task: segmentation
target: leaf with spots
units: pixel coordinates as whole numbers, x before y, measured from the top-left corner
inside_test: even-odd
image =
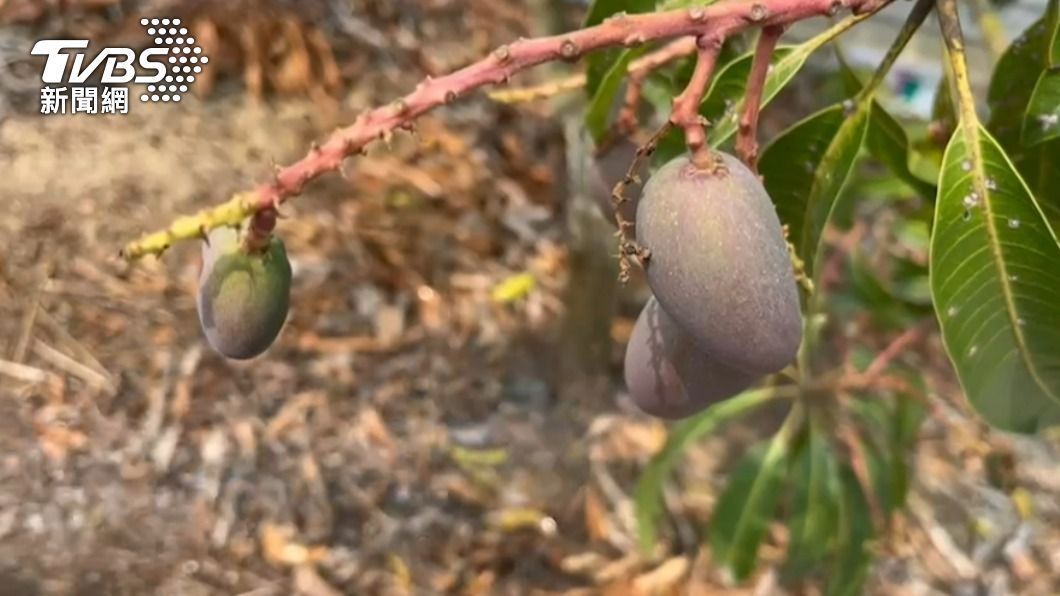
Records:
[[[1022,134],[1022,140],[1025,145],[1030,146],[1060,137],[1060,72],[1045,71],[1040,76],[1034,88],[1027,106],[1023,121]]]
[[[987,422],[1001,429],[1028,433],[1060,422],[1060,267],[1060,246],[1038,203],[1000,145],[977,121],[964,120],[950,141],[943,160],[930,254],[931,290],[945,346],[970,403]]]

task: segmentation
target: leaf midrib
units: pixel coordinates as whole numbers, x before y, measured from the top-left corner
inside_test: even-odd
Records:
[[[1009,325],[1015,339],[1021,357],[1031,376],[1045,394],[1055,401],[1060,403],[1060,396],[1054,393],[1047,382],[1041,377],[1034,359],[1027,345],[1026,338],[1019,323],[1020,318],[1008,274],[1007,266],[1004,259],[992,203],[993,195],[988,190],[983,174],[985,166],[980,145],[981,133],[986,134],[977,119],[970,123],[964,119],[960,128],[964,136],[965,150],[972,163],[971,177],[973,189],[982,197],[985,220],[984,225],[990,245],[990,255],[999,274],[999,282],[1005,302]],[[959,163],[949,165],[953,167],[960,167]],[[1011,171],[1016,172],[1013,165]],[[949,162],[944,158],[943,163]]]

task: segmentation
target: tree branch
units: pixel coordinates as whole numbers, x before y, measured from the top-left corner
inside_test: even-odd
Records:
[[[300,193],[309,181],[327,172],[338,170],[347,156],[360,152],[372,141],[389,137],[397,129],[410,129],[415,119],[433,108],[450,103],[477,88],[506,82],[518,72],[549,61],[576,59],[587,52],[615,46],[633,47],[653,41],[687,36],[723,40],[733,34],[751,27],[782,25],[821,15],[832,15],[847,7],[857,14],[875,11],[892,0],[742,0],[720,2],[709,6],[638,15],[617,14],[598,25],[562,35],[520,40],[497,48],[488,57],[443,77],[423,80],[412,92],[388,105],[361,114],[350,127],[338,130],[321,146],[312,148],[302,159],[277,171],[274,179],[251,191],[238,194],[227,202],[193,216],[179,218],[166,230],[147,235],[125,246],[120,253],[125,259],[134,260],[150,254],[161,255],[173,242],[201,237],[203,233],[220,226],[237,226],[260,211],[276,209],[281,203]]]
[[[764,27],[757,42],[750,72],[747,79],[745,99],[735,146],[738,157],[753,171],[757,173],[757,162],[759,150],[757,139],[758,122],[764,85],[768,72],[772,55],[784,30],[784,25]]]

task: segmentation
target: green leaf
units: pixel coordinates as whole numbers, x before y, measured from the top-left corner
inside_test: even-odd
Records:
[[[974,122],[961,124],[945,152],[936,208],[930,258],[932,293],[946,348],[970,403],[990,424],[1010,431],[1031,432],[1060,422],[1060,266],[1060,247],[1039,206],[999,143],[981,126]]]
[[[692,417],[675,424],[669,434],[666,445],[649,463],[640,476],[634,494],[634,502],[640,545],[645,552],[650,551],[656,542],[657,532],[656,523],[662,512],[662,487],[680,457],[688,446],[710,434],[729,421],[743,415],[777,396],[775,388],[765,388],[746,392],[730,399],[720,402]]]
[[[760,444],[750,451],[739,464],[731,476],[727,487],[720,497],[711,519],[710,536],[715,561],[728,570],[738,582],[749,577],[755,566],[759,547],[774,516],[782,491],[788,455],[788,434],[782,431],[777,433],[767,445]]]
[[[1034,23],[1016,39],[998,61],[989,84],[987,102],[990,109],[988,128],[1006,151],[1018,154],[1023,118],[1033,90],[1044,69],[1043,55],[1047,36],[1046,22],[1044,18]]]
[[[1060,138],[1060,72],[1053,72],[1047,71],[1042,73],[1037,82],[1029,100],[1023,121],[1022,136],[1023,143],[1028,146],[1037,144],[1053,139]]]
[[[594,0],[587,13],[582,27],[590,27],[601,23],[608,17],[621,12],[625,12],[630,14],[637,13],[650,12],[654,10],[655,6],[655,0]]]
[[[795,463],[792,480],[794,493],[794,500],[789,520],[790,536],[787,567],[796,569],[809,567],[823,559],[828,553],[838,528],[838,503],[840,496],[840,483],[837,460],[827,437],[816,428],[812,428],[807,446],[803,449]]]
[[[844,466],[840,473],[842,495],[839,508],[838,556],[832,572],[829,576],[826,592],[826,596],[857,596],[862,595],[872,557],[867,545],[874,536],[874,532],[868,503],[855,474],[849,467]]]
[[[1060,230],[1060,195],[1057,191],[1060,186],[1060,138],[1034,146],[1025,150],[1018,159],[1017,166],[1051,224],[1054,231]]]
[[[935,197],[936,188],[933,182],[920,177],[911,169],[912,150],[907,136],[901,124],[885,109],[877,102],[873,102],[869,126],[866,138],[866,145],[872,155],[888,167],[891,172],[923,197]]]
[[[730,100],[730,104],[721,116],[704,113],[708,118],[716,118],[710,131],[709,138],[712,147],[719,147],[738,131],[738,120],[743,108],[743,97],[746,79],[753,57],[753,51],[729,64],[717,74],[709,92],[705,95],[705,107],[709,109]],[[761,102],[763,109],[790,82],[801,69],[810,55],[868,16],[867,14],[850,16],[835,24],[823,32],[801,44],[793,46],[783,46],[776,51],[771,62],[772,67],[766,77]]]
[[[746,89],[746,81],[753,59],[753,52],[743,54],[723,66],[715,75],[700,105],[700,113],[713,122],[720,119],[734,105],[738,98],[742,97]],[[797,46],[785,45],[777,48],[771,57],[771,63],[774,73],[779,63],[792,54]],[[791,63],[787,70],[793,76],[805,61],[808,54],[800,53]],[[774,77],[774,94],[791,79],[781,81]],[[763,106],[767,101],[768,82],[763,94]]]
[[[835,105],[820,111],[793,126],[776,138],[763,152],[759,165],[768,192],[776,204],[780,219],[789,226],[789,239],[795,247],[797,255],[805,262],[807,274],[814,275],[821,236],[841,190],[849,176],[864,141],[869,121],[869,103],[863,102],[855,105],[852,113],[847,115],[845,105]]]
[[[659,7],[659,11],[666,11],[695,6],[707,6],[716,2],[718,0],[665,0]]]
[[[594,94],[586,111],[585,120],[585,126],[596,143],[600,142],[608,131],[613,108],[617,94],[627,73],[629,63],[637,57],[644,53],[646,45],[639,48],[622,51],[619,57],[611,66],[601,81]]]
[[[594,0],[587,13],[584,23],[584,27],[590,27],[601,23],[607,18],[617,13],[624,12],[629,14],[651,12],[655,7],[655,0]],[[616,61],[620,59],[624,52],[619,50],[609,50],[590,53],[586,58],[587,68],[586,92],[589,97],[596,97],[598,89]]]

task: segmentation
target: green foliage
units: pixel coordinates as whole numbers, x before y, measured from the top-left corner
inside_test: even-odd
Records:
[[[778,392],[771,387],[747,392],[716,404],[690,418],[676,423],[670,432],[666,445],[652,460],[640,475],[634,497],[640,545],[644,551],[649,551],[656,541],[658,532],[657,523],[662,511],[662,488],[685,449],[691,444],[708,436],[730,421],[746,414],[776,397]]]
[[[589,9],[583,24],[587,27],[602,23],[605,19],[618,13],[624,12],[628,14],[650,12],[655,9],[655,0],[594,0]],[[587,77],[586,92],[590,98],[594,98],[604,79],[614,66],[627,52],[623,50],[609,50],[592,53],[586,58],[587,66]],[[607,104],[610,105],[611,99],[607,99]]]
[[[789,240],[795,247],[796,253],[804,262],[810,275],[815,271],[821,235],[843,187],[851,172],[865,139],[870,112],[868,103],[859,103],[852,106],[837,105],[826,108],[798,123],[780,135],[764,151],[759,165],[768,191],[776,204],[781,220],[789,226]],[[791,164],[793,155],[800,161]]]
[[[1048,13],[1021,35],[999,59],[985,98],[989,116],[981,124],[967,86],[957,78],[939,85],[929,125],[893,115],[874,86],[885,79],[886,65],[876,72],[867,88],[840,56],[839,85],[853,99],[821,108],[767,141],[757,167],[796,256],[817,289],[804,302],[805,330],[798,365],[771,380],[778,388],[749,391],[676,424],[664,450],[649,463],[636,489],[636,510],[642,548],[649,549],[658,537],[662,487],[687,446],[765,401],[774,391],[796,397],[793,412],[780,431],[752,447],[736,464],[717,503],[708,528],[713,560],[740,582],[753,574],[761,544],[772,539],[769,529],[779,522],[788,525],[784,581],[818,581],[828,595],[864,594],[875,541],[892,515],[905,505],[914,474],[911,457],[926,410],[922,375],[899,355],[872,373],[892,381],[888,386],[846,389],[835,380],[856,370],[863,374],[882,354],[870,345],[845,346],[824,338],[862,312],[858,324],[892,338],[911,328],[937,322],[942,341],[970,405],[990,426],[1028,434],[1060,423],[1060,193],[1060,0],[1050,0]],[[727,148],[738,131],[752,52],[722,58],[700,106],[712,148]],[[803,44],[781,46],[774,54],[761,101],[767,105],[802,72],[810,57],[857,21],[848,19]],[[830,225],[847,231],[867,213],[890,215],[888,234],[867,236],[838,255],[842,280],[822,280],[824,236]],[[665,110],[687,81],[690,61],[652,75],[644,92],[656,109]],[[598,135],[609,126],[611,101],[626,70],[621,66],[601,77],[590,106],[590,129]],[[716,239],[725,235],[704,222],[701,213],[669,205],[663,214]],[[680,129],[663,138],[654,159],[657,166],[686,151]],[[951,77],[963,55],[963,43],[949,49]],[[915,8],[923,18],[934,4],[921,0]],[[676,7],[682,0],[672,0],[659,7]]]
[[[946,151],[937,200],[931,251],[932,291],[945,345],[971,404],[989,423],[1007,430],[1029,432],[1060,422],[1060,289],[1060,246],[1033,196],[1002,149],[986,130],[974,122],[962,124]]]
[[[599,143],[605,136],[609,128],[612,111],[616,101],[621,101],[618,92],[625,80],[629,63],[645,52],[646,47],[622,51],[600,81],[586,111],[585,125],[595,142]]]
[[[781,489],[785,476],[790,447],[788,434],[781,432],[767,445],[759,445],[749,451],[730,476],[728,485],[717,502],[710,527],[710,538],[714,559],[718,565],[730,572],[734,578],[740,581],[745,580],[754,570],[758,549],[768,530],[781,497]]]

